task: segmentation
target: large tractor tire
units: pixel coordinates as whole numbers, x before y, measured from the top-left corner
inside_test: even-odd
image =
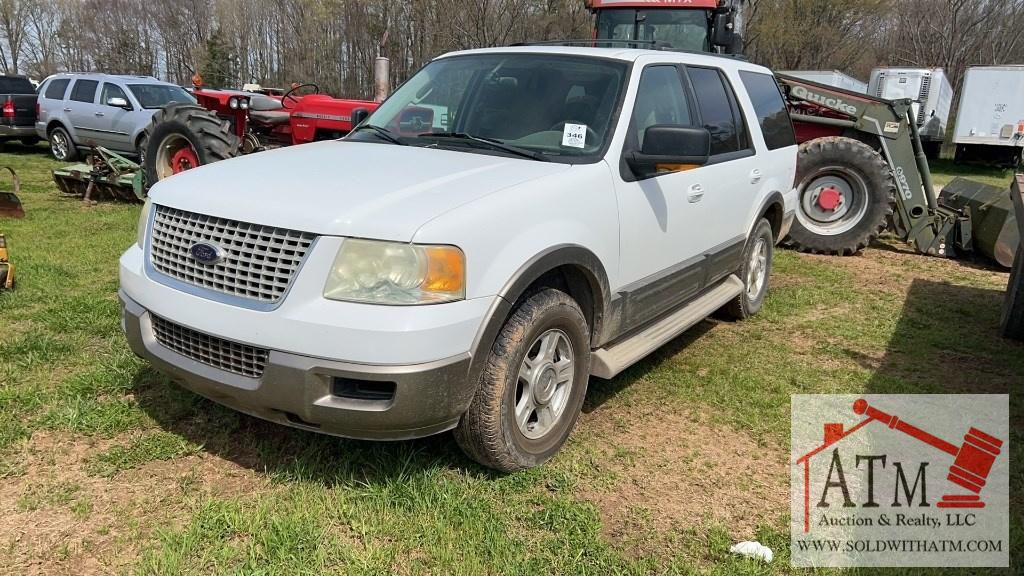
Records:
[[[229,123],[203,107],[192,104],[171,104],[155,113],[143,139],[144,148],[140,153],[145,175],[147,188],[160,180],[188,169],[238,156],[240,141],[231,131]]]
[[[1007,338],[1024,341],[1024,244],[1018,248],[1009,280],[1007,293],[1004,306],[1001,325],[1003,336]]]
[[[799,196],[796,218],[788,239],[790,245],[802,251],[838,255],[852,255],[866,247],[885,230],[893,212],[893,203],[896,186],[888,164],[881,154],[863,142],[845,137],[823,137],[803,143],[799,148],[796,179]]]

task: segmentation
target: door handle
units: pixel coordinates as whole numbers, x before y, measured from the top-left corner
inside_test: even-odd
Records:
[[[102,112],[95,112],[95,116],[99,117],[103,117],[105,114]]]
[[[753,169],[750,173],[750,180],[752,184],[756,184],[761,181],[762,176],[762,172],[758,169]]]
[[[699,202],[703,198],[704,194],[704,190],[701,184],[693,184],[689,189],[687,194],[688,202],[693,203]]]
[[[62,111],[67,112],[71,112],[72,110],[71,108],[67,107],[66,107],[62,109],[64,110]]]

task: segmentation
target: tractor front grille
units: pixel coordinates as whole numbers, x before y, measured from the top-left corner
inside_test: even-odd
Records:
[[[246,377],[255,378],[261,377],[265,369],[269,353],[267,349],[252,346],[212,336],[180,325],[155,315],[151,314],[155,338],[159,344],[177,353],[203,364]]]
[[[264,304],[276,304],[287,290],[316,237],[310,233],[225,219],[157,205],[154,212],[149,250],[150,263],[156,271],[176,280],[224,294]],[[198,242],[214,244],[223,249],[223,258],[215,264],[201,264],[194,259],[189,250]]]

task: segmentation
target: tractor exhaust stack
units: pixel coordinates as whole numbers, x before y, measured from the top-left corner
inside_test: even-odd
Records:
[[[375,92],[374,101],[378,103],[382,102],[389,96],[390,90],[390,62],[387,57],[377,56],[374,62],[374,78]]]

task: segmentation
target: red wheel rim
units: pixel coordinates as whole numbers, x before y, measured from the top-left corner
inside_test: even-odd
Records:
[[[200,165],[198,156],[191,144],[187,144],[175,152],[170,159],[170,165],[172,173],[175,174],[188,170]]]

